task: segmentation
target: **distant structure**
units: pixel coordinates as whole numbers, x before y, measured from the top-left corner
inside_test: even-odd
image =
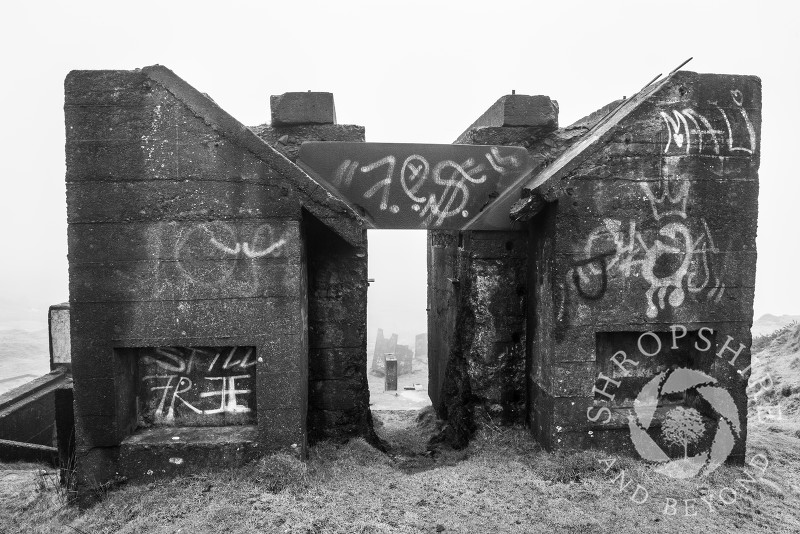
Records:
[[[414,359],[421,360],[427,360],[428,352],[428,333],[420,333],[415,338]]]
[[[73,415],[73,395],[71,374],[70,329],[70,312],[68,302],[51,306],[48,313],[50,365],[51,372],[42,376],[24,375],[4,380],[0,382],[11,381],[22,384],[0,395],[0,461],[6,462],[23,461],[47,462],[62,468],[62,481],[68,473],[75,444],[75,431]]]
[[[397,361],[397,366],[398,376],[413,372],[413,362],[414,354],[407,345],[397,345],[398,335],[394,332],[389,339],[384,337],[383,330],[379,328],[377,333],[371,368],[371,372],[378,376],[385,376],[385,363],[387,355],[392,355]]]

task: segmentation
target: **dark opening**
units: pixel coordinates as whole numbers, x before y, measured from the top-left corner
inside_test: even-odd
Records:
[[[211,426],[254,425],[256,421],[256,347],[152,347],[131,349],[135,353],[137,381],[137,427],[142,428],[161,426]]]
[[[673,332],[600,332],[596,334],[597,374],[594,390],[594,414],[601,406],[609,409],[608,418],[604,417],[594,422],[599,429],[627,428],[649,402],[651,398],[655,400],[655,412],[644,430],[671,456],[691,456],[695,450],[702,450],[715,433],[711,430],[718,424],[714,411],[691,384],[694,377],[709,378],[700,382],[714,383],[711,373],[716,347],[715,333],[705,329],[701,331],[678,332],[673,338]],[[678,447],[669,427],[684,425],[693,420],[697,431],[692,440],[684,440],[683,447]],[[674,376],[679,378],[672,381],[671,387],[686,382],[686,390],[678,387],[671,392],[662,392],[662,386]],[[635,403],[643,390],[658,394],[652,397],[646,396],[642,404]],[[680,380],[684,376],[692,376],[692,379]],[[624,362],[625,357],[633,362]],[[615,381],[610,382],[602,376]]]

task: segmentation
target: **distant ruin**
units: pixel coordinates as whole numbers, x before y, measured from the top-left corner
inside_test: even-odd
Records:
[[[703,375],[692,387],[727,392],[734,407],[725,414],[733,445],[726,460],[743,462],[746,442],[746,395],[755,272],[761,89],[758,77],[675,72],[565,128],[558,128],[558,103],[545,96],[508,95],[500,99],[456,140],[457,146],[365,144],[363,127],[336,124],[332,94],[295,92],[272,100],[272,124],[247,128],[165,67],[155,66],[133,71],[73,71],[65,81],[65,97],[71,348],[79,489],[119,477],[143,479],[244,462],[274,449],[304,455],[308,441],[359,436],[374,441],[369,403],[366,327],[367,228],[419,228],[428,231],[428,392],[453,447],[467,444],[479,420],[525,424],[545,448],[597,448],[630,452],[666,419],[663,411],[636,413],[636,400],[642,391],[664,395],[666,406],[693,408],[712,421],[716,401],[666,385],[665,378],[683,368]],[[379,333],[383,353],[402,351]],[[380,368],[377,343],[370,369]]]
[[[414,353],[408,345],[398,345],[398,335],[393,333],[389,339],[385,338],[382,329],[378,329],[370,372],[378,376],[383,376],[385,372],[385,361],[388,354],[397,360],[397,375],[410,374],[413,370]]]

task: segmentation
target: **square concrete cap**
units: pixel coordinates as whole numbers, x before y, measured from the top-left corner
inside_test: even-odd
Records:
[[[558,127],[558,106],[557,102],[544,95],[507,95],[502,97],[489,108],[471,127],[506,127],[510,126],[525,127],[543,127],[553,129]]]
[[[335,108],[333,94],[328,92],[307,92],[290,92],[279,95],[270,96],[271,116],[272,126],[304,124],[336,124]]]

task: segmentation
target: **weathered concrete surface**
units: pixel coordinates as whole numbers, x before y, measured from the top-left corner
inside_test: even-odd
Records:
[[[413,352],[408,345],[397,345],[395,352],[395,358],[398,363],[398,374],[401,375],[411,373],[413,370]]]
[[[449,357],[456,340],[456,316],[459,299],[458,252],[459,248],[459,233],[454,231],[429,231],[427,241],[427,276],[428,368],[429,372],[428,387],[431,402],[439,417],[443,417],[445,413],[443,390]]]
[[[65,385],[68,379],[64,371],[58,370],[33,380],[0,396],[0,439],[51,447],[55,445],[56,399],[56,391]]]
[[[251,126],[250,129],[271,146],[282,153],[290,160],[296,162],[302,142],[313,141],[325,141],[363,142],[365,138],[365,127],[356,125],[324,124],[308,124],[286,125],[263,124],[256,126]]]
[[[465,446],[476,426],[476,419],[490,418],[498,423],[523,422],[526,411],[525,370],[527,274],[527,233],[521,228],[511,232],[430,232],[428,256],[429,284],[429,392],[437,414],[448,421],[441,438],[458,447]],[[456,143],[473,143],[524,147],[533,165],[540,166],[584,130],[579,127],[567,132],[557,130],[557,105],[546,97],[526,97],[503,97],[457,139]],[[528,102],[529,106],[518,106],[518,102]]]
[[[367,235],[364,229],[359,244],[345,242],[313,217],[307,217],[305,221],[304,231],[308,266],[309,385],[308,427],[310,440],[331,439],[339,440],[359,436],[377,444],[377,439],[372,428],[372,418],[369,408],[369,392],[366,374]],[[364,142],[364,130],[362,126],[330,124],[306,124],[279,126],[273,124],[250,127],[265,142],[295,162],[301,143],[308,141],[339,141]]]
[[[277,126],[303,124],[336,124],[336,118],[333,94],[329,92],[288,92],[281,95],[270,95],[270,102],[272,125]]]
[[[62,303],[55,305],[51,305],[48,312],[49,335],[50,361],[51,370],[62,367],[68,370],[71,369],[70,326],[69,320],[70,316],[69,303]]]
[[[755,262],[761,95],[759,79],[747,76],[707,75],[679,71],[620,119],[612,118],[605,133],[565,162],[555,162],[552,167],[566,169],[544,181],[535,178],[532,183],[541,185],[543,198],[558,199],[531,218],[531,279],[537,283],[529,324],[535,334],[530,336],[529,396],[532,402],[531,423],[538,439],[547,447],[613,447],[618,450],[632,450],[627,415],[635,415],[630,392],[641,388],[642,381],[685,364],[686,353],[669,347],[656,367],[641,362],[633,374],[616,369],[609,392],[613,398],[597,393],[606,382],[599,378],[615,351],[624,350],[637,364],[644,356],[631,346],[631,338],[649,330],[669,334],[671,324],[682,325],[694,336],[704,327],[714,330],[712,349],[690,352],[692,367],[708,375],[733,399],[742,426],[728,460],[743,462],[746,436],[746,378],[739,374],[749,366]],[[681,402],[713,416],[708,406],[697,405],[688,394]]]
[[[445,279],[446,283],[457,287],[457,302],[453,324],[443,323],[454,315],[439,312],[437,328],[450,339],[447,353],[434,353],[434,346],[429,349],[429,372],[444,373],[431,382],[431,388],[438,386],[439,390],[431,396],[438,414],[448,422],[441,438],[458,447],[465,446],[477,423],[487,418],[499,424],[523,422],[525,413],[525,345],[527,238],[526,232],[475,232],[463,232],[457,258],[458,283]],[[443,272],[434,270],[433,277]]]
[[[397,391],[398,375],[398,362],[393,356],[386,356],[384,363],[385,367],[385,391]]]
[[[530,95],[504,95],[496,102],[467,129],[462,136],[473,130],[484,128],[523,127],[537,128],[544,132],[552,131],[558,127],[558,103],[546,96],[540,95],[531,96]]]
[[[45,461],[53,465],[62,467],[62,474],[69,465],[74,450],[75,434],[73,410],[72,381],[66,366],[56,366],[57,369],[48,374],[30,381],[0,396],[0,460],[8,462],[15,461]]]
[[[230,426],[207,428],[155,428],[139,432],[127,438],[121,443],[118,463],[121,471],[129,480],[140,481],[186,474],[210,468],[228,468],[245,464],[263,454],[265,448],[258,438],[258,433],[255,428],[246,426]]]
[[[317,222],[308,218],[306,233],[307,237],[309,293],[309,436],[312,441],[323,439],[345,439],[358,436],[377,443],[372,427],[372,418],[369,409],[369,389],[366,375],[367,365],[366,342],[367,272],[367,255],[366,232],[362,246],[351,247]]]
[[[258,442],[262,450],[290,447],[305,452],[308,375],[308,307],[305,244],[302,233],[306,219],[315,219],[349,247],[361,247],[365,231],[357,214],[211,101],[165,68],[156,66],[137,71],[73,71],[65,80],[66,151],[72,357],[79,480],[101,483],[119,471],[119,446],[138,426],[136,398],[141,385],[136,372],[139,349],[200,346],[255,347]]]
[[[58,451],[56,447],[2,439],[0,439],[0,461],[5,462],[26,462],[47,463],[53,465],[58,465]]]

